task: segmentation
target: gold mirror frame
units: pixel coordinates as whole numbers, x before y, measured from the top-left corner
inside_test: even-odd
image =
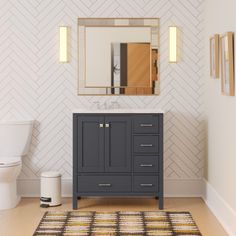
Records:
[[[78,18],[78,79],[78,95],[127,95],[146,95],[144,96],[151,95],[160,95],[160,45],[159,47],[160,37],[159,31],[160,29],[159,18]],[[86,70],[86,62],[85,64],[86,55],[85,48],[83,54],[81,48],[84,47],[86,39],[85,38],[85,31],[86,27],[151,27],[151,40],[150,44],[152,49],[157,49],[158,53],[157,54],[157,62],[156,60],[157,73],[156,74],[157,80],[153,82],[153,87],[149,87],[152,89],[152,94],[145,94],[145,88],[131,87],[123,87],[123,89],[134,89],[137,94],[113,94],[114,88],[116,87],[87,87],[85,82],[86,78],[85,72]],[[118,88],[122,89],[122,85]]]

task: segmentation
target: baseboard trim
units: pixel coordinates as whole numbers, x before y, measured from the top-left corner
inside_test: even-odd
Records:
[[[229,205],[220,195],[213,187],[210,183],[205,180],[203,180],[204,188],[203,195],[203,199],[207,205],[214,214],[225,230],[229,235],[230,236],[235,236],[236,234],[236,223],[235,225],[236,219],[236,213]]]
[[[164,183],[164,187],[165,197],[202,197],[203,189],[203,183],[202,179],[165,179]]]
[[[18,194],[22,197],[40,197],[40,179],[18,179],[17,182],[17,186]],[[72,197],[72,180],[70,179],[62,179],[62,197]]]
[[[164,182],[164,188],[165,196],[168,197],[201,197],[203,192],[202,193],[203,187],[203,183],[202,179],[166,179]],[[39,197],[40,195],[40,179],[19,179],[18,182],[18,193],[23,197]],[[70,179],[62,179],[62,196],[65,197],[71,197],[72,195],[72,180]]]

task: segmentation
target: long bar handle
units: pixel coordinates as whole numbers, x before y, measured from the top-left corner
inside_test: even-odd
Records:
[[[140,144],[140,147],[153,147],[153,144]]]
[[[140,124],[140,127],[153,127],[153,124]]]
[[[152,187],[154,185],[150,183],[141,183],[140,186],[143,187]]]
[[[111,187],[111,184],[109,183],[99,183],[98,186],[101,187]]]
[[[154,165],[152,164],[140,164],[140,167],[152,167]]]

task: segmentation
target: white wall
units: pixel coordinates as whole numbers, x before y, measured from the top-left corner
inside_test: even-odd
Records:
[[[23,160],[23,169],[20,177],[22,181],[27,180],[31,183],[38,178],[41,172],[50,169],[57,169],[62,173],[64,179],[71,179],[72,163],[72,123],[71,110],[75,108],[89,108],[97,99],[101,102],[116,100],[124,107],[133,107],[162,108],[166,111],[164,132],[165,138],[165,177],[173,183],[182,182],[187,192],[191,190],[187,187],[192,184],[191,189],[198,189],[199,183],[203,173],[205,146],[205,131],[203,115],[203,96],[204,92],[203,61],[204,54],[203,45],[203,0],[151,0],[147,1],[133,0],[128,1],[124,0],[95,1],[91,0],[42,0],[0,0],[0,119],[18,119],[32,116],[36,121],[33,134],[33,140],[30,152]],[[161,37],[160,36],[161,78],[161,96],[138,97],[132,96],[125,97],[77,96],[78,65],[77,60],[77,17],[160,17]],[[178,64],[168,64],[168,28],[171,24],[179,26],[183,36],[182,59]],[[71,27],[71,50],[72,54],[70,63],[62,64],[58,62],[58,25],[67,25]],[[183,194],[183,189],[176,187],[179,195]],[[33,187],[27,190],[32,191]]]
[[[208,182],[216,191],[229,205],[236,212],[236,183],[235,185],[236,177],[236,96],[232,97],[221,95],[221,81],[217,80],[211,79],[209,75],[209,60],[206,61],[206,74],[207,72],[206,80],[207,84],[206,97],[207,108],[208,128],[208,157],[207,162],[208,170],[206,173],[206,178]],[[209,38],[212,34],[230,31],[236,32],[236,0],[207,0],[206,7],[206,55],[209,55]]]

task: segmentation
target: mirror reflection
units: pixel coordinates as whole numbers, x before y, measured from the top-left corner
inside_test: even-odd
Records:
[[[111,59],[112,65],[111,70],[111,87],[115,87],[112,90],[112,94],[125,94],[129,95],[138,94],[153,94],[154,92],[155,83],[157,80],[157,49],[151,49],[151,43],[112,43],[111,48]]]
[[[159,19],[116,19],[110,18],[108,19],[79,19],[78,23],[79,53],[79,70],[78,95],[88,94],[89,95],[150,95],[159,94],[159,72],[158,68],[159,62],[158,48],[159,36]]]

